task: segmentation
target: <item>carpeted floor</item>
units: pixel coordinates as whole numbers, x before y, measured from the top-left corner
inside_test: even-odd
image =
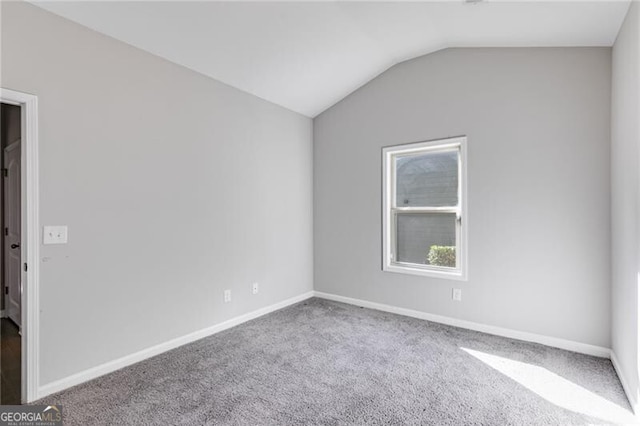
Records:
[[[175,424],[292,425],[311,424],[532,425],[607,424],[611,422],[631,422],[630,408],[610,361],[570,352],[324,300],[311,299],[46,398],[38,403],[62,404],[67,425],[144,425]]]

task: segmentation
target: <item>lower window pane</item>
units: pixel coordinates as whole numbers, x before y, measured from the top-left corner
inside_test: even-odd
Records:
[[[400,262],[456,268],[456,255],[455,251],[456,239],[456,213],[403,213],[397,215],[397,261]]]

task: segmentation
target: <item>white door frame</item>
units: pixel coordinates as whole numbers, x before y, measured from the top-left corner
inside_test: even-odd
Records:
[[[39,252],[40,245],[39,236],[39,188],[38,137],[38,101],[37,96],[7,89],[0,87],[0,102],[21,106],[21,136],[22,142],[21,165],[21,215],[22,219],[21,230],[22,290],[21,305],[22,309],[21,319],[22,323],[21,354],[22,365],[21,396],[22,402],[31,402],[38,399],[39,385]]]

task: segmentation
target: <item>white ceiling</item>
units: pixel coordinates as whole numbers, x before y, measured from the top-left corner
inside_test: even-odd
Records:
[[[40,7],[132,45],[209,76],[242,90],[310,117],[314,117],[394,64],[447,47],[482,46],[612,46],[629,5],[629,1],[512,2],[488,0],[480,4],[466,4],[461,0],[440,2],[196,2],[175,1],[111,2],[88,1],[66,2],[33,2]]]

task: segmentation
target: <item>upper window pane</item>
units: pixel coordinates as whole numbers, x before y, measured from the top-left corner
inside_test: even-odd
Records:
[[[458,155],[457,151],[450,151],[398,156],[395,160],[396,164],[396,207],[433,207],[456,206],[458,202]]]

